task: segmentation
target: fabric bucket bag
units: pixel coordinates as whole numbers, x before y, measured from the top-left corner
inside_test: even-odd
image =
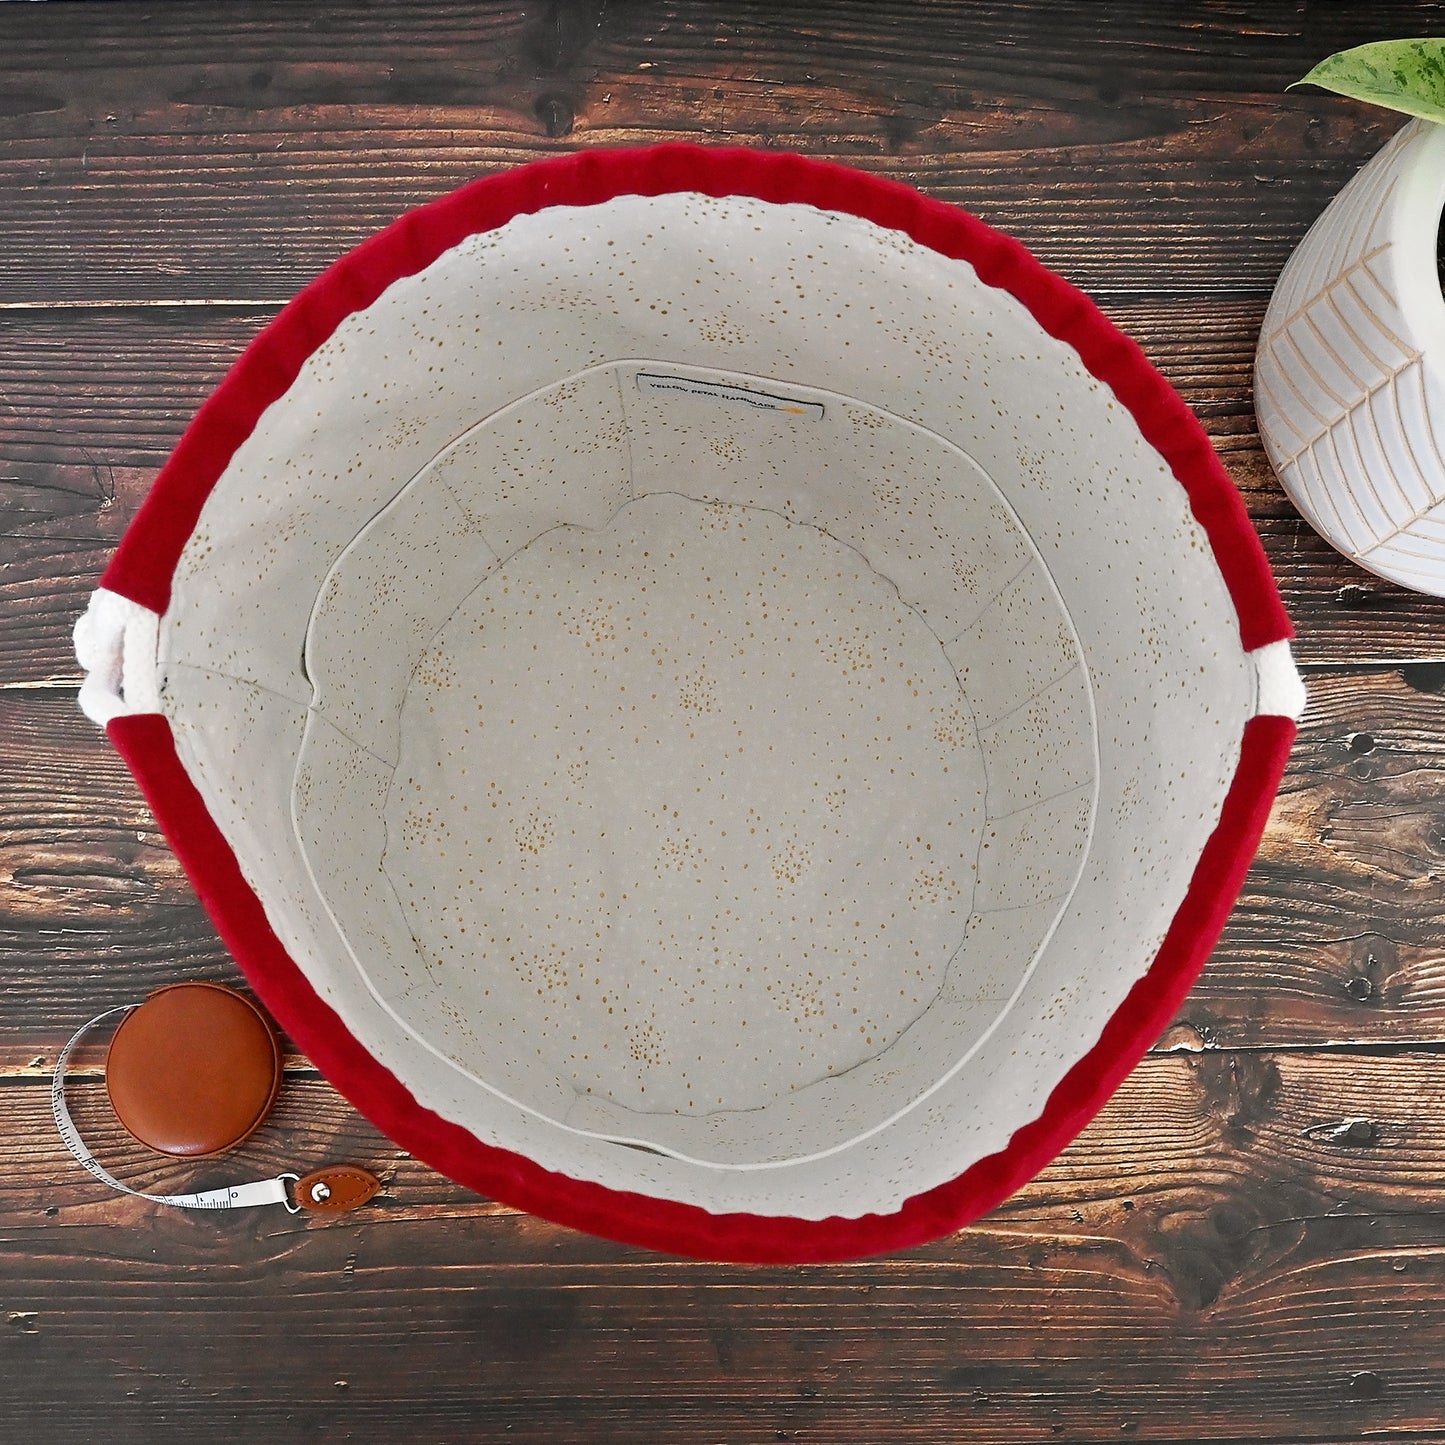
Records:
[[[1238,496],[1185,404],[1087,299],[975,218],[887,181],[793,156],[673,146],[553,159],[488,178],[406,216],[335,264],[260,334],[189,428],[122,543],[78,632],[86,707],[126,759],[228,945],[271,1012],[338,1088],[398,1143],[463,1184],[551,1219],[657,1249],[736,1260],[819,1260],[899,1249],[955,1229],[1001,1201],[1072,1140],[1167,1024],[1221,930],[1263,829],[1303,705],[1282,605]]]

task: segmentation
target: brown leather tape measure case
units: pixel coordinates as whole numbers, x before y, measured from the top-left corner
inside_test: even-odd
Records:
[[[204,1156],[219,1153],[242,1142],[262,1123],[276,1100],[282,1077],[282,1055],[278,1037],[258,1006],[238,991],[218,984],[191,981],[158,989],[124,1019],[110,1044],[106,1072],[107,1091],[116,1116],[131,1135],[153,1150],[177,1156]]]

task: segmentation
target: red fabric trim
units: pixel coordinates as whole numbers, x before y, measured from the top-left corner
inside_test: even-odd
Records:
[[[1242,644],[1248,651],[1292,634],[1260,544],[1231,482],[1194,417],[1132,342],[1118,333],[1085,296],[1044,269],[1023,247],[967,214],[892,182],[797,156],[665,145],[653,149],[580,153],[486,178],[404,217],[347,255],[298,296],[254,341],[184,435],[105,573],[103,585],[161,613],[169,606],[172,574],[207,496],[268,405],[285,393],[307,358],[349,314],[370,304],[394,281],[421,270],[465,237],[548,206],[597,204],[620,195],[690,190],[851,212],[973,266],[984,281],[1017,297],[1049,333],[1069,345],[1132,413],[1144,436],[1170,464],[1210,541],[1238,613]],[[1040,1117],[1017,1132],[1006,1149],[887,1215],[818,1221],[710,1214],[698,1208],[615,1191],[550,1173],[525,1158],[489,1146],[421,1106],[354,1038],[286,953],[182,764],[165,719],[155,715],[116,719],[109,729],[227,944],[281,1024],[344,1094],[399,1144],[463,1184],[547,1218],[619,1240],[703,1257],[758,1262],[795,1262],[847,1258],[909,1247],[960,1227],[992,1207],[1040,1170],[1089,1121],[1172,1017],[1222,928],[1255,850],[1287,758],[1294,725],[1281,718],[1256,718],[1245,729],[1239,767],[1219,824],[1199,860],[1190,889],[1149,972],[1137,983],[1094,1047],[1061,1081]]]
[[[358,1043],[289,957],[180,759],[166,718],[154,714],[116,718],[107,731],[127,762],[225,942],[282,1027],[342,1093],[390,1137],[428,1164],[468,1187],[547,1219],[616,1240],[703,1258],[754,1263],[811,1262],[844,1259],[908,1248],[956,1230],[997,1205],[1049,1163],[1091,1120],[1173,1017],[1217,939],[1258,845],[1296,733],[1293,723],[1281,717],[1256,717],[1245,727],[1240,762],[1218,823],[1198,862],[1188,893],[1148,973],[1136,983],[1093,1047],[1058,1084],[1038,1118],[1015,1133],[1006,1149],[977,1163],[957,1179],[909,1199],[896,1214],[813,1221],[742,1214],[715,1215],[697,1207],[613,1190],[548,1171],[522,1156],[482,1143],[466,1130],[419,1105],[407,1089]]]

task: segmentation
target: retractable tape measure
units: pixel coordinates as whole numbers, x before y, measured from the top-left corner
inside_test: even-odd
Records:
[[[369,1201],[381,1186],[370,1172],[351,1165],[332,1165],[304,1176],[288,1172],[263,1180],[183,1194],[153,1194],[127,1186],[104,1168],[85,1144],[69,1112],[64,1085],[71,1057],[90,1032],[109,1020],[121,1020],[107,1053],[106,1089],[119,1122],[135,1139],[158,1152],[181,1157],[203,1157],[223,1152],[248,1138],[270,1112],[282,1081],[282,1053],[274,1029],[256,1004],[240,992],[217,983],[182,983],[157,990],[143,1002],[110,1008],[82,1025],[61,1050],[52,1079],[51,1104],[58,1132],[73,1156],[94,1178],[122,1193],[172,1207],[213,1210],[280,1204],[292,1212],[343,1213]]]

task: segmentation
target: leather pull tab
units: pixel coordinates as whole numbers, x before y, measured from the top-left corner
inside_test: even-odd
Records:
[[[350,1165],[332,1165],[313,1172],[296,1181],[294,1188],[295,1203],[306,1210],[334,1214],[345,1212],[363,1205],[376,1195],[382,1182],[366,1170]]]

